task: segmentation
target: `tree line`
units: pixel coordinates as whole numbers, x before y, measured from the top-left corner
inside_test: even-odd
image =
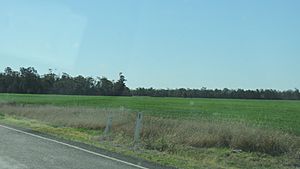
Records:
[[[48,74],[40,75],[38,74],[36,69],[32,67],[25,68],[21,67],[19,71],[16,71],[9,67],[6,67],[4,72],[0,73],[0,93],[11,93],[44,94],[54,94],[77,95],[93,95],[116,96],[125,96],[130,95],[130,90],[125,84],[126,78],[121,72],[119,75],[119,80],[115,81],[110,80],[105,77],[100,77],[96,78],[79,76],[73,77],[66,73],[64,73],[60,76],[56,74],[50,69]]]
[[[9,67],[6,67],[4,71],[0,73],[0,92],[5,93],[52,94],[79,95],[90,95],[113,96],[140,96],[163,97],[173,97],[196,98],[223,98],[246,99],[279,99],[300,100],[300,93],[298,89],[281,91],[270,89],[258,89],[254,90],[234,89],[209,89],[205,88],[197,89],[187,89],[183,88],[175,89],[165,89],[143,88],[129,89],[126,85],[126,81],[125,77],[121,72],[119,75],[119,79],[115,81],[107,79],[106,77],[100,77],[94,78],[81,76],[81,75],[73,77],[66,73],[62,73],[62,75],[57,75],[50,69],[48,73],[43,75],[39,75],[36,69],[32,67],[24,68],[22,66],[18,72]]]
[[[259,99],[294,100],[300,100],[300,94],[298,89],[282,91],[270,89],[261,89],[251,90],[237,89],[237,90],[225,88],[223,89],[209,89],[205,88],[197,89],[186,89],[182,88],[178,89],[163,89],[143,88],[138,88],[134,90],[131,90],[131,94],[135,96],[141,96],[164,97],[173,97],[196,98],[220,98],[243,99]]]

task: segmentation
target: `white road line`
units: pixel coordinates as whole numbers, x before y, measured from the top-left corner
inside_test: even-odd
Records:
[[[115,161],[131,166],[142,169],[150,169],[142,166],[141,166],[128,162],[112,157],[105,155],[101,154],[91,151],[81,148],[77,146],[72,145],[65,143],[52,139],[44,137],[30,133],[20,130],[9,127],[2,125],[0,125],[0,127],[1,127],[18,132],[24,134],[41,139],[53,142],[69,147],[85,152],[98,156],[104,158]]]

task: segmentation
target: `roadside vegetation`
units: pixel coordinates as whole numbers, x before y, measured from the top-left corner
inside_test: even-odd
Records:
[[[204,168],[208,166],[214,166],[214,168],[242,168],[296,168],[300,166],[300,140],[299,136],[296,132],[277,129],[263,125],[256,125],[250,122],[217,118],[194,116],[181,119],[177,117],[160,117],[156,115],[146,113],[143,122],[143,128],[141,140],[141,146],[138,152],[132,150],[133,144],[133,135],[135,119],[135,111],[123,107],[115,108],[111,108],[80,106],[66,106],[30,104],[24,104],[17,101],[5,101],[4,100],[0,104],[1,121],[11,123],[26,125],[37,130],[48,133],[97,145],[101,147],[101,144],[114,147],[119,147],[121,152],[131,155],[137,155],[152,161],[175,166],[182,168]],[[113,114],[113,122],[112,131],[109,136],[104,137],[103,133],[109,112]],[[29,123],[33,118],[35,126]],[[296,121],[300,119],[293,119]],[[166,157],[160,157],[166,155]]]

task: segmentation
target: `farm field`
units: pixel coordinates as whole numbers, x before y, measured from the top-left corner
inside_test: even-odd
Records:
[[[206,99],[143,97],[88,96],[52,95],[6,94],[0,94],[0,124],[5,124],[22,127],[70,140],[78,141],[125,155],[142,158],[157,163],[184,169],[217,168],[296,168],[300,166],[299,160],[300,152],[300,101],[276,100],[246,100],[224,99]],[[134,151],[133,133],[135,124],[136,112],[143,112],[144,116],[139,151]],[[113,116],[112,130],[108,136],[103,133],[110,112]]]
[[[0,94],[0,102],[7,102],[19,104],[40,105],[51,105],[69,107],[79,106],[81,107],[104,108],[118,108],[122,107],[135,111],[141,111],[149,115],[179,119],[205,119],[239,121],[262,127],[278,129],[298,135],[300,134],[300,101],[278,100],[248,100],[226,99],[207,99],[197,98],[193,99],[189,98],[167,98],[145,97],[126,97],[104,96],[83,96],[49,95],[5,94]]]

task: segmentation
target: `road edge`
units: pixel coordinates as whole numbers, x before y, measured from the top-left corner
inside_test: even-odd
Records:
[[[34,130],[29,128],[17,126],[11,124],[3,123],[0,122],[0,128],[1,126],[8,129],[11,128],[11,130],[25,134],[37,137],[41,139],[47,140],[79,150],[105,158],[110,160],[117,161],[124,164],[136,167],[136,168],[145,169],[176,169],[175,167],[167,166],[165,166],[140,158],[129,156],[114,152],[88,144],[76,141],[70,140],[56,136]]]

